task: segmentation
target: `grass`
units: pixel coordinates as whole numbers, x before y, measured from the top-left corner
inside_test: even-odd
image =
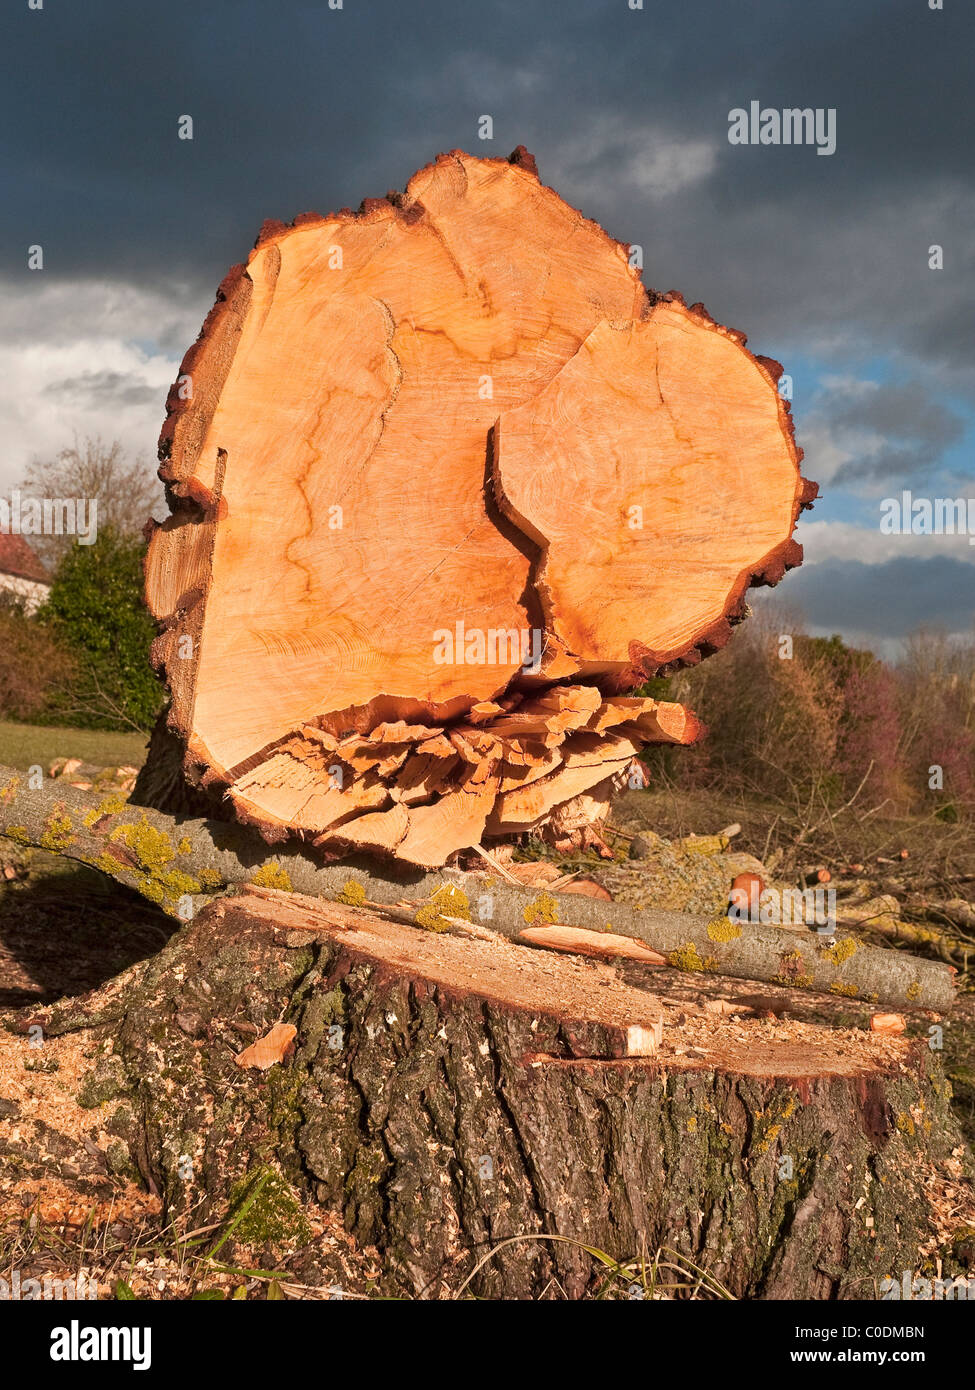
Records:
[[[95,730],[56,726],[39,726],[0,720],[0,763],[19,769],[40,765],[45,771],[53,760],[60,757],[76,757],[98,766],[131,765],[139,767],[145,759],[146,737],[137,733]]]
[[[379,1292],[374,1275],[363,1272],[352,1288],[331,1284],[307,1284],[291,1274],[288,1255],[275,1270],[220,1263],[213,1257],[233,1234],[237,1222],[230,1216],[182,1233],[172,1221],[163,1227],[143,1218],[139,1230],[123,1227],[121,1240],[110,1223],[95,1231],[90,1215],[81,1231],[52,1222],[31,1208],[0,1230],[0,1269],[8,1279],[15,1267],[29,1278],[78,1276],[80,1269],[114,1300],[326,1300],[338,1297],[360,1301],[398,1297]],[[531,1234],[503,1239],[478,1260],[466,1277],[442,1297],[453,1302],[476,1299],[470,1287],[480,1271],[512,1247],[535,1242],[569,1245],[590,1256],[593,1275],[585,1301],[652,1300],[733,1301],[734,1295],[713,1276],[686,1255],[665,1247],[630,1259],[619,1259],[581,1241],[556,1234]],[[537,1296],[537,1302],[569,1298],[555,1274]]]

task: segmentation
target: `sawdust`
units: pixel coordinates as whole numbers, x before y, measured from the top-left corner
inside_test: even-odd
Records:
[[[112,1137],[105,1128],[116,1106],[109,1102],[90,1110],[80,1106],[76,1097],[81,1081],[108,1046],[83,1033],[47,1038],[34,1037],[41,1045],[31,1046],[31,1035],[0,1030],[0,1223],[20,1217],[28,1207],[42,1220],[55,1225],[96,1227],[110,1221],[158,1214],[160,1202],[130,1179],[110,1174],[108,1152]]]

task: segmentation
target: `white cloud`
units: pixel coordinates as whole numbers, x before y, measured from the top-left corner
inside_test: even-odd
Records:
[[[659,127],[641,125],[627,128],[618,118],[600,117],[592,123],[584,136],[572,136],[565,140],[551,169],[546,166],[543,175],[569,202],[582,203],[590,199],[606,198],[627,188],[652,200],[666,198],[709,177],[716,166],[718,149],[717,141],[682,137]]]
[[[879,531],[880,513],[878,506],[878,520],[876,528],[838,521],[803,521],[797,529],[796,538],[804,547],[804,564],[814,565],[832,561],[855,561],[867,565],[877,565],[905,557],[924,559],[943,557],[975,565],[975,547],[965,535],[884,535]]]
[[[0,300],[0,492],[17,484],[28,461],[35,455],[52,456],[78,438],[101,435],[106,442],[117,438],[131,456],[145,456],[148,467],[155,467],[156,441],[164,418],[166,393],[175,376],[182,351],[194,340],[208,306],[175,289],[172,297],[122,284],[81,280],[5,285]]]

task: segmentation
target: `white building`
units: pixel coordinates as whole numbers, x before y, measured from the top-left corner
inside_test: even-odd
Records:
[[[11,594],[20,599],[28,613],[33,613],[47,598],[51,585],[50,577],[39,559],[27,541],[21,535],[0,533],[0,594]]]

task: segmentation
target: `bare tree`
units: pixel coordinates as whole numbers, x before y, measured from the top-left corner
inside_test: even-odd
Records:
[[[128,458],[117,439],[106,445],[101,438],[88,438],[62,450],[52,459],[32,458],[18,487],[23,497],[97,500],[97,524],[100,529],[109,526],[124,535],[138,535],[153,512],[166,513],[162,487],[146,457]],[[30,544],[47,568],[53,573],[64,550],[75,542],[74,535],[30,535]]]

